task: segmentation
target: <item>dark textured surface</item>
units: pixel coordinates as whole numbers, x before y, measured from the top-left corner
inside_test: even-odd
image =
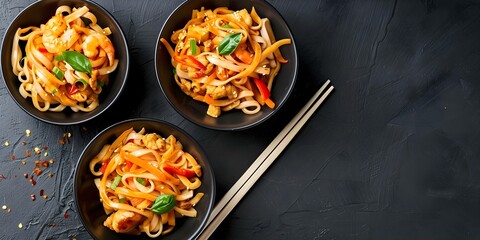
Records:
[[[479,1],[435,1],[431,0],[383,1],[306,1],[270,0],[290,25],[298,47],[299,59],[299,77],[293,94],[278,114],[261,125],[242,132],[221,132],[198,127],[178,115],[165,100],[155,78],[153,61],[156,39],[164,20],[182,1],[134,1],[102,0],[97,2],[111,12],[125,31],[132,59],[131,72],[124,92],[114,106],[97,119],[77,126],[61,127],[39,122],[20,110],[7,93],[4,85],[0,83],[0,173],[7,179],[0,179],[0,205],[11,207],[11,213],[0,209],[0,239],[89,239],[73,207],[73,173],[75,164],[82,150],[94,135],[109,125],[133,117],[150,117],[168,121],[186,130],[201,143],[210,158],[217,181],[217,197],[222,196],[323,82],[330,77],[336,90],[218,229],[213,239],[480,239],[480,233],[480,110],[480,6]],[[13,17],[32,1],[4,1],[0,1],[0,28],[2,36]],[[22,175],[31,172],[38,158],[56,160],[38,179],[34,187]],[[49,146],[39,155],[25,156],[25,149],[32,151],[36,147]],[[60,145],[58,141],[66,131],[72,134],[69,144]],[[38,195],[41,188],[49,195],[46,200]],[[27,128],[32,132],[30,137],[24,136]],[[32,202],[29,194],[36,194],[36,200]]]

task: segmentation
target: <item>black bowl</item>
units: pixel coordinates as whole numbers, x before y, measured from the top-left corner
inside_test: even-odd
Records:
[[[103,222],[107,217],[100,202],[99,192],[94,183],[94,176],[90,173],[89,166],[89,162],[101,149],[104,144],[111,143],[123,132],[127,129],[132,127],[137,131],[144,127],[147,133],[154,132],[166,137],[169,135],[175,136],[182,144],[185,150],[189,152],[198,162],[202,168],[202,186],[197,190],[205,194],[195,208],[199,214],[194,218],[185,217],[177,220],[174,231],[166,235],[161,237],[161,239],[194,239],[201,231],[205,225],[211,211],[213,207],[215,195],[215,179],[211,168],[207,160],[207,156],[200,146],[191,136],[181,129],[169,123],[163,121],[147,119],[131,119],[115,124],[101,132],[89,143],[81,155],[77,164],[75,172],[74,192],[75,204],[82,221],[89,234],[96,239],[150,239],[147,235],[136,236],[117,233],[103,226]]]
[[[97,116],[106,110],[119,96],[125,84],[129,70],[129,53],[126,39],[122,31],[120,26],[109,12],[99,5],[91,1],[85,0],[44,0],[34,2],[17,15],[6,31],[3,40],[1,54],[1,69],[6,87],[14,100],[25,112],[38,119],[52,124],[63,125],[67,125],[76,124],[87,121]],[[110,81],[99,96],[100,100],[99,106],[94,110],[90,112],[74,112],[67,108],[61,112],[41,112],[34,107],[30,98],[25,99],[20,95],[19,90],[20,83],[12,70],[11,59],[12,43],[16,30],[20,27],[37,26],[48,21],[51,17],[55,15],[55,11],[59,5],[67,5],[71,7],[78,7],[87,6],[93,14],[97,17],[98,23],[101,27],[109,27],[113,33],[109,36],[115,48],[115,56],[120,60],[117,69],[109,75]]]
[[[156,48],[155,63],[156,72],[158,81],[161,88],[168,101],[178,113],[190,121],[201,126],[218,130],[238,130],[250,128],[265,121],[278,111],[286,101],[293,89],[297,74],[297,54],[292,34],[287,24],[279,12],[271,5],[267,1],[261,0],[238,1],[232,0],[188,0],[182,4],[169,16],[162,29],[159,35]],[[290,62],[283,64],[280,71],[276,77],[272,88],[271,97],[277,106],[272,110],[264,105],[259,113],[252,115],[247,115],[239,110],[233,110],[228,112],[224,112],[217,118],[210,117],[206,113],[208,105],[204,103],[196,101],[182,92],[175,82],[172,70],[171,59],[166,49],[160,41],[160,37],[169,40],[171,35],[174,31],[184,27],[188,20],[191,19],[192,10],[201,8],[203,6],[207,9],[213,9],[217,7],[227,7],[232,10],[240,10],[244,8],[250,12],[253,5],[259,16],[269,18],[276,39],[290,38],[292,43],[281,47],[282,56]]]

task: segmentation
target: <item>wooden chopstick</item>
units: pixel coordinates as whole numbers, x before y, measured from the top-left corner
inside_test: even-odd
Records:
[[[287,125],[267,147],[223,197],[217,204],[213,210],[207,222],[206,227],[198,238],[199,239],[208,239],[220,224],[233,209],[236,205],[266,170],[280,154],[289,143],[327,97],[335,88],[331,85],[319,99],[319,97],[324,91],[330,83],[329,79],[322,86],[299,112]]]

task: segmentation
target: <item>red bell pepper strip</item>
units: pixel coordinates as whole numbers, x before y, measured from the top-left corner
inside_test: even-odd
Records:
[[[47,49],[43,48],[38,48],[38,50],[42,53],[49,53]]]
[[[254,82],[258,89],[266,105],[272,109],[275,107],[275,103],[270,99],[271,94],[268,88],[265,83],[261,80],[256,78],[253,78]]]
[[[100,172],[105,173],[105,172],[110,160],[108,159],[106,160],[102,163],[100,170],[99,168],[99,170]]]
[[[185,65],[204,71],[206,70],[206,66],[204,66],[201,62],[197,60],[192,56],[183,56],[183,57],[175,55],[174,58],[174,60]]]
[[[195,176],[195,172],[192,170],[185,169],[183,168],[179,169],[167,164],[164,164],[163,167],[163,169],[167,172],[171,174],[175,174],[183,176],[189,178],[191,178]]]
[[[262,80],[255,78],[253,80],[261,94],[263,98],[263,100],[266,100],[270,98],[270,92],[268,88],[265,83]]]
[[[67,83],[65,86],[67,91],[70,95],[72,95],[79,92],[78,88],[75,85]]]

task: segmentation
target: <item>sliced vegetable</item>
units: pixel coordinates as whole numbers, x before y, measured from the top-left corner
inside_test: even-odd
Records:
[[[190,49],[193,55],[196,55],[197,53],[197,45],[195,39],[190,39]]]
[[[176,204],[176,201],[173,194],[162,194],[157,197],[151,208],[147,208],[156,214],[159,215],[168,212],[173,209]]]
[[[44,48],[39,48],[38,50],[42,53],[48,53],[48,50]]]
[[[187,178],[191,178],[195,176],[195,172],[192,170],[181,168],[179,169],[167,164],[165,164],[164,166],[163,164],[163,169],[167,172],[171,174],[175,174],[187,177]],[[208,95],[207,93],[206,96]]]
[[[105,171],[108,165],[110,160],[108,159],[106,160],[102,163],[100,170],[99,168],[99,170],[100,172],[105,173]]]
[[[58,91],[56,88],[52,90],[52,95],[55,96],[55,95]]]
[[[256,78],[253,78],[254,82],[260,93],[265,103],[268,107],[272,109],[275,107],[275,103],[270,99],[271,94],[268,88],[265,83],[261,80]]]
[[[59,80],[63,80],[64,76],[63,72],[57,67],[55,65],[53,69],[52,70],[52,71]]]
[[[136,180],[137,182],[144,186],[146,185],[146,182],[141,178],[137,177]]]
[[[261,95],[262,95],[263,99],[266,100],[270,98],[270,91],[269,91],[267,86],[266,85],[262,80],[255,78],[254,77],[254,82],[259,90]]]
[[[119,203],[125,203],[126,202],[126,198],[120,198],[119,201]]]
[[[82,54],[78,52],[74,51],[63,51],[61,55],[55,57],[55,60],[60,61],[65,61],[74,69],[78,71],[91,74],[92,72],[92,67],[90,62],[88,58]]]
[[[88,86],[87,82],[83,79],[79,78],[81,79],[77,79],[74,84],[76,88],[80,91],[84,91],[87,87]]]
[[[228,55],[232,53],[236,48],[240,42],[242,37],[242,34],[240,33],[235,33],[227,36],[221,41],[218,47],[219,54],[224,55]]]
[[[192,56],[182,56],[184,57],[178,56],[174,56],[174,60],[187,66],[195,68],[203,71],[206,70],[206,66],[205,66],[200,62],[197,60]]]
[[[221,26],[223,28],[230,29],[233,28],[229,25],[227,24],[225,24]]]
[[[79,92],[79,90],[75,87],[76,86],[68,83],[65,85],[67,92],[71,95],[72,95]]]
[[[97,80],[98,85],[103,88],[105,85],[105,83],[103,81]]]
[[[110,187],[110,189],[115,190],[118,185],[120,182],[122,178],[122,176],[118,175],[117,175],[112,183]]]

